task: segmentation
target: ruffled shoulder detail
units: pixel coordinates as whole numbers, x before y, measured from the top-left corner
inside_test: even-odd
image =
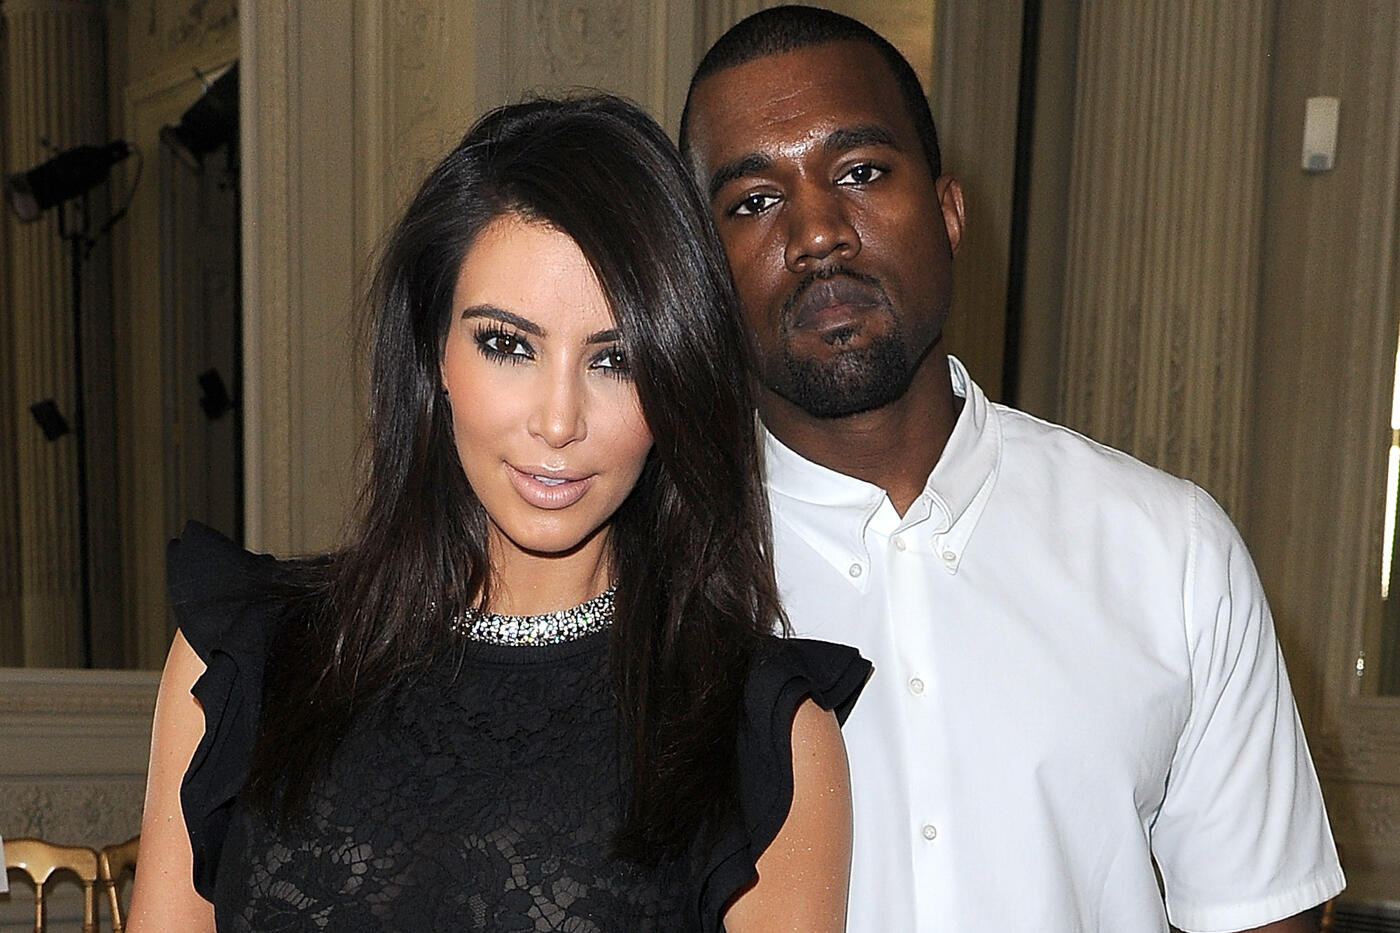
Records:
[[[808,696],[844,723],[873,668],[854,648],[815,640],[775,637],[768,639],[750,671],[745,693],[745,720],[739,732],[740,801],[742,813],[713,847],[700,875],[700,911],[705,932],[721,930],[721,915],[730,898],[756,876],[756,859],[771,844],[788,815],[793,795],[791,725],[798,706]]]
[[[181,804],[192,846],[194,887],[206,900],[213,898],[216,871],[233,804],[246,779],[257,728],[267,644],[280,617],[274,593],[286,567],[270,555],[253,555],[210,527],[191,521],[167,549],[167,582],[171,606],[180,631],[207,668],[190,690],[203,709],[206,728],[181,784]]]

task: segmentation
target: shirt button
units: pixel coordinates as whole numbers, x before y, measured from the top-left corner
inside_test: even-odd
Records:
[[[848,573],[853,578],[857,578],[861,576],[863,569],[859,563],[852,563],[849,568]]]
[[[928,841],[932,841],[936,839],[937,835],[937,828],[932,824],[924,824],[921,832],[924,839]]]
[[[922,695],[925,689],[925,685],[921,678],[915,677],[908,682],[908,688],[913,695]]]
[[[956,552],[952,550],[944,550],[941,556],[945,562],[954,562],[957,558]]]
[[[907,549],[906,541],[901,536],[894,536],[893,542],[896,550],[903,552]]]

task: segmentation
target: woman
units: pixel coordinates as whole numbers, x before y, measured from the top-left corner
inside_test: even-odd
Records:
[[[427,178],[390,239],[375,282],[370,465],[356,537],[344,550],[294,565],[248,554],[196,525],[171,547],[170,582],[179,627],[159,696],[131,930],[648,930],[842,930],[851,841],[848,777],[834,709],[844,715],[870,669],[852,650],[768,636],[780,624],[735,298],[707,212],[664,132],[636,108],[612,97],[507,106],[486,116]]]

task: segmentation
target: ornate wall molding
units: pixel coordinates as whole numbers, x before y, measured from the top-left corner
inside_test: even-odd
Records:
[[[222,41],[237,33],[237,0],[189,0],[182,4],[151,3],[147,24],[148,34],[158,38],[160,47],[167,51]]]
[[[62,669],[0,668],[0,722],[13,729],[21,720],[17,717],[35,717],[47,723],[70,719],[82,722],[112,719],[150,718],[160,674],[154,671],[95,671]],[[0,777],[28,772],[15,771],[11,760],[0,755]],[[149,733],[149,722],[144,726]]]
[[[654,58],[648,54],[655,6],[616,0],[553,2],[549,0],[523,0],[505,5],[504,43],[500,51],[504,81],[517,86],[538,82],[555,86],[604,86],[611,83],[651,88]]]
[[[183,67],[189,75],[188,63],[192,57],[207,55],[210,50],[236,47],[239,33],[238,0],[124,0],[128,36],[126,72],[130,80],[140,80],[146,76],[170,69]]]
[[[0,809],[0,815],[12,837],[34,836],[70,844],[90,845],[96,848],[128,839],[139,832],[144,793],[144,779],[139,777],[115,781],[65,783],[0,781],[0,796],[7,802]]]
[[[139,829],[153,710],[160,675],[154,672],[5,669],[0,670],[0,824],[8,836],[41,835],[55,840],[97,845],[124,840]]]
[[[677,0],[650,0],[641,4],[619,0],[522,0],[480,0],[477,5],[478,104],[484,109],[534,93],[554,93],[582,88],[597,88],[624,95],[639,103],[672,132],[677,128],[691,69],[702,48],[697,48],[697,32],[706,22],[708,11]]]

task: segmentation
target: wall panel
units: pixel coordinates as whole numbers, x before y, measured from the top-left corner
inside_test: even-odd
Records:
[[[1358,655],[1380,611],[1379,574],[1384,477],[1397,328],[1400,324],[1395,278],[1400,197],[1400,9],[1388,2],[1279,0],[1272,69],[1260,305],[1255,371],[1245,529],[1270,597],[1351,883],[1348,896],[1396,896],[1400,886],[1400,698],[1377,697],[1358,673]],[[1340,96],[1341,116],[1336,166],[1331,172],[1310,175],[1300,169],[1305,98],[1316,95]]]

